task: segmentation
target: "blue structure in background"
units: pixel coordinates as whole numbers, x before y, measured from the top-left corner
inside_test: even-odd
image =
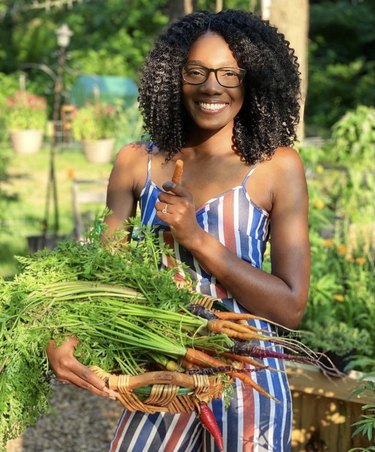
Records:
[[[76,80],[71,90],[69,98],[69,102],[79,107],[83,107],[86,103],[98,100],[104,103],[113,104],[121,99],[124,103],[124,106],[132,105],[137,100],[138,92],[138,88],[135,82],[131,79],[127,77],[113,76],[81,75]]]

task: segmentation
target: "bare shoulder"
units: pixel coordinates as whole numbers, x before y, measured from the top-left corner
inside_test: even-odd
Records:
[[[123,147],[118,153],[110,175],[107,193],[107,206],[111,212],[106,219],[110,232],[122,224],[125,219],[135,215],[140,192],[147,178],[147,160],[148,152],[147,143],[131,143]]]
[[[132,189],[136,191],[138,186],[143,186],[147,175],[147,163],[149,150],[148,149],[147,143],[141,142],[135,142],[126,145],[120,149],[116,157],[110,176],[110,187],[114,185],[118,187],[132,187]]]
[[[281,147],[276,150],[271,160],[272,183],[273,185],[272,190],[275,203],[273,207],[275,210],[276,204],[285,209],[289,203],[291,207],[296,208],[297,205],[306,204],[307,198],[307,185],[304,166],[303,162],[299,154],[295,149],[287,147]]]
[[[134,142],[126,145],[121,148],[116,157],[115,165],[126,165],[129,163],[136,164],[134,165],[140,164],[145,159],[147,159],[148,151],[147,143],[143,142]]]
[[[269,172],[269,176],[272,181],[272,190],[274,194],[281,191],[290,190],[291,187],[295,187],[299,185],[305,185],[306,182],[305,177],[305,171],[303,162],[299,154],[295,149],[288,147],[281,147],[276,149],[275,153],[270,160],[266,162],[267,170]]]
[[[301,158],[299,154],[295,149],[288,147],[280,147],[276,149],[276,150],[270,161],[272,166],[273,166],[275,171],[282,171],[286,173],[304,171],[304,166]]]

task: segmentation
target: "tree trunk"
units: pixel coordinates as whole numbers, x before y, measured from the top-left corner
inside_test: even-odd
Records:
[[[299,62],[302,82],[301,89],[301,118],[297,132],[298,140],[302,142],[304,135],[304,130],[303,115],[307,89],[308,79],[307,81],[308,67],[307,55],[308,41],[309,7],[309,0],[262,0],[262,18],[270,21],[270,23],[278,28],[280,32],[284,34],[286,38],[294,49]]]
[[[170,23],[179,19],[185,15],[193,12],[195,7],[195,0],[168,0],[166,7],[166,14],[168,15]]]

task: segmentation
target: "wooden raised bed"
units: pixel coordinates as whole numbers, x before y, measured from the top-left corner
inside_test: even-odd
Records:
[[[293,396],[293,409],[294,415],[292,441],[292,452],[313,451],[345,452],[354,447],[366,447],[370,445],[366,438],[359,435],[352,438],[353,429],[352,424],[360,419],[363,412],[360,406],[370,403],[374,403],[374,395],[369,392],[363,394],[359,397],[353,395],[353,391],[362,385],[358,380],[359,375],[352,373],[344,378],[326,378],[318,369],[308,365],[288,365],[287,371]]]

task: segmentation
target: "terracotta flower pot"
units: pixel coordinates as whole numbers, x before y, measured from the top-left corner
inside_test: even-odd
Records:
[[[108,139],[94,140],[86,140],[82,141],[82,145],[87,161],[94,163],[108,163],[112,160],[113,151],[115,140],[113,137]]]
[[[10,136],[12,145],[14,150],[16,154],[33,154],[38,153],[42,145],[43,135],[43,131],[39,130],[15,130],[10,132]]]

